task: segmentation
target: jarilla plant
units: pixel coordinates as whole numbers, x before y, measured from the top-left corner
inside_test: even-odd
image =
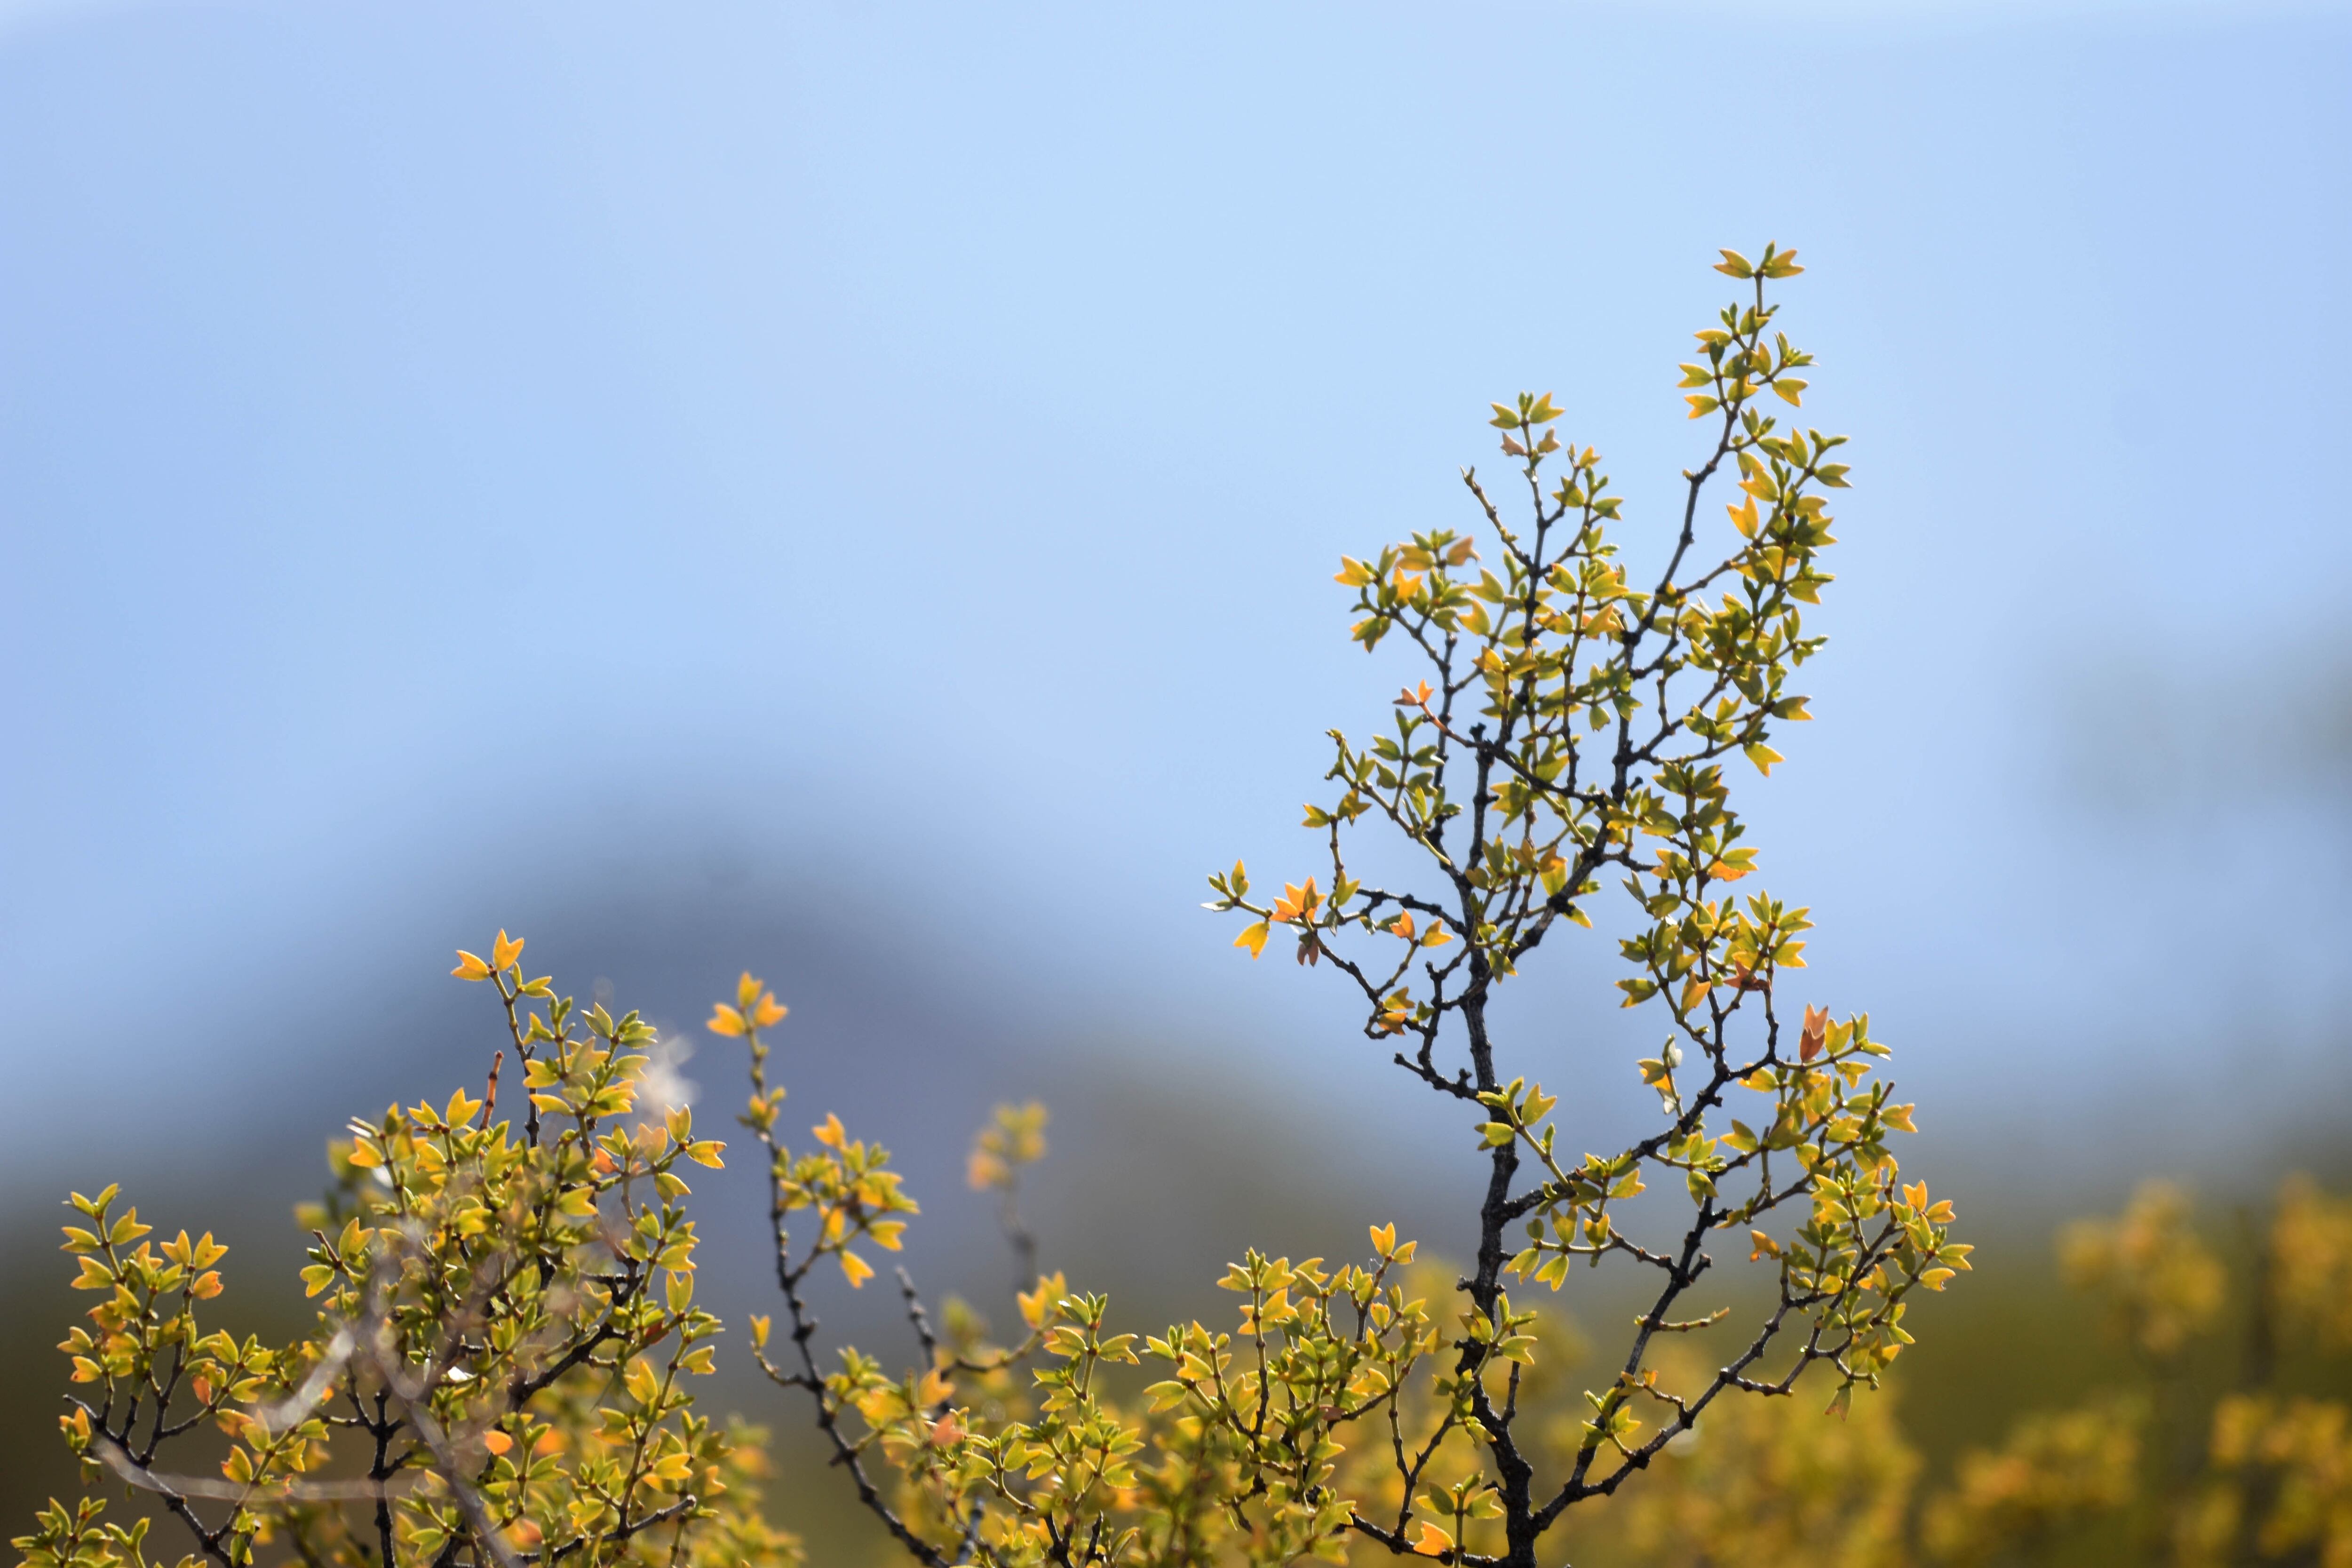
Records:
[[[1515,520],[1474,471],[1464,473],[1476,524],[1421,533],[1342,568],[1366,650],[1401,642],[1419,668],[1393,700],[1393,727],[1362,746],[1334,731],[1333,795],[1306,811],[1328,848],[1324,868],[1260,902],[1241,864],[1211,879],[1215,908],[1246,917],[1236,943],[1255,957],[1280,933],[1300,963],[1338,971],[1364,1005],[1364,1031],[1446,1107],[1472,1111],[1488,1162],[1467,1275],[1444,1310],[1404,1287],[1413,1245],[1376,1226],[1367,1259],[1334,1267],[1250,1253],[1220,1282],[1244,1298],[1231,1329],[1183,1322],[1149,1339],[1111,1331],[1107,1302],[1045,1279],[1022,1301],[1030,1333],[1015,1345],[938,1344],[927,1366],[897,1379],[854,1352],[832,1373],[815,1359],[801,1281],[827,1255],[858,1280],[871,1270],[856,1248],[908,1206],[873,1151],[828,1123],[805,1156],[781,1144],[751,986],[719,1026],[753,1043],[752,1126],[770,1147],[791,1355],[770,1374],[807,1393],[862,1499],[925,1564],[1272,1563],[1369,1547],[1454,1563],[1534,1565],[1540,1539],[1578,1502],[1616,1492],[1723,1396],[1787,1394],[1815,1373],[1840,1411],[1900,1353],[1911,1298],[1969,1268],[1948,1205],[1902,1181],[1888,1141],[1913,1122],[1873,1069],[1888,1053],[1861,1017],[1786,1007],[1808,911],[1733,886],[1755,870],[1726,767],[1772,768],[1776,727],[1807,717],[1790,679],[1822,645],[1801,621],[1826,584],[1827,492],[1846,484],[1841,438],[1780,424],[1801,401],[1810,358],[1777,331],[1766,284],[1797,274],[1793,254],[1768,246],[1758,262],[1727,251],[1718,269],[1744,284],[1682,369],[1690,416],[1710,433],[1652,575],[1639,581],[1610,532],[1622,510],[1594,450],[1563,440],[1549,395],[1493,406],[1522,498]],[[1489,1020],[1492,999],[1557,931],[1591,925],[1608,877],[1630,898],[1623,1005],[1658,1008],[1668,1037],[1637,1069],[1658,1098],[1657,1129],[1613,1152],[1570,1157],[1558,1143],[1554,1097],[1516,1068]],[[1538,1318],[1508,1287],[1559,1289],[1573,1265],[1608,1259],[1647,1275],[1648,1300],[1559,1473],[1523,1434],[1522,1382],[1544,1352]],[[1725,1244],[1769,1274],[1769,1297],[1749,1320],[1685,1308]],[[1423,880],[1373,887],[1350,872],[1350,835],[1370,825],[1418,852]],[[1662,1336],[1727,1339],[1715,1370],[1677,1388],[1654,1364]],[[1109,1369],[1142,1361],[1160,1372],[1135,1412],[1111,1397]],[[1680,1219],[1625,1209],[1654,1180],[1681,1190]],[[1734,487],[1724,521],[1709,525],[1703,499],[1718,477]],[[900,1478],[887,1489],[866,1473],[877,1458]]]
[[[1811,361],[1777,331],[1766,286],[1801,269],[1771,245],[1755,263],[1727,250],[1718,269],[1741,283],[1682,375],[1708,444],[1642,574],[1611,534],[1622,510],[1594,449],[1564,440],[1549,395],[1493,406],[1520,500],[1510,509],[1467,470],[1472,527],[1423,532],[1342,567],[1365,649],[1403,647],[1415,667],[1387,730],[1361,746],[1335,731],[1330,795],[1307,811],[1328,863],[1261,902],[1240,864],[1211,879],[1214,909],[1244,916],[1237,944],[1257,956],[1280,934],[1299,961],[1343,975],[1364,1008],[1363,1027],[1486,1152],[1465,1276],[1433,1291],[1390,1225],[1358,1263],[1246,1254],[1220,1282],[1241,1298],[1234,1324],[1118,1331],[1106,1299],[1040,1275],[1012,1196],[1018,1170],[1043,1152],[1043,1111],[1004,1110],[974,1152],[974,1184],[998,1191],[1024,1279],[1018,1341],[992,1346],[976,1315],[950,1303],[937,1327],[904,1270],[897,1279],[923,1362],[897,1373],[855,1349],[822,1355],[807,1291],[820,1266],[864,1286],[917,1211],[884,1151],[828,1117],[792,1148],[768,1065],[783,1005],[749,973],[709,1026],[749,1047],[748,1126],[766,1154],[781,1324],[751,1320],[758,1365],[808,1400],[835,1466],[902,1548],[928,1568],[1273,1563],[1367,1553],[1533,1568],[1539,1542],[1577,1503],[1616,1493],[1722,1398],[1787,1395],[1810,1378],[1842,1411],[1906,1345],[1910,1299],[1969,1267],[1947,1204],[1902,1181],[1888,1141],[1912,1120],[1873,1070],[1887,1053],[1861,1018],[1790,1004],[1807,911],[1734,887],[1756,869],[1726,770],[1775,765],[1777,728],[1807,716],[1789,680],[1822,644],[1801,621],[1820,595],[1843,438],[1782,426]],[[160,1250],[102,1194],[67,1241],[102,1303],[66,1345],[83,1385],[65,1430],[88,1468],[155,1494],[218,1568],[243,1568],[267,1548],[308,1563],[478,1568],[576,1563],[771,1563],[794,1553],[751,1507],[755,1443],[691,1414],[688,1380],[709,1371],[718,1321],[697,1305],[685,1166],[720,1159],[684,1113],[637,1115],[646,1025],[560,999],[502,932],[488,959],[462,954],[458,975],[495,986],[527,1094],[520,1127],[466,1094],[352,1124],[304,1279],[322,1309],[312,1338],[278,1349],[197,1327],[219,1248],[183,1236]],[[1637,1069],[1658,1100],[1655,1128],[1611,1153],[1568,1155],[1547,1093],[1491,1021],[1497,988],[1607,905],[1605,879],[1627,895],[1623,1005],[1655,1009],[1666,1039]],[[1647,1300],[1560,1458],[1529,1433],[1539,1366],[1559,1350],[1558,1329],[1508,1289],[1559,1291],[1574,1266],[1633,1268]],[[37,1568],[143,1563],[144,1527],[109,1524],[92,1500],[53,1507],[18,1547]],[[159,1470],[158,1450],[204,1423],[234,1439],[220,1481]],[[1376,887],[1350,871],[1353,836],[1369,826],[1406,847],[1423,872]],[[1754,1310],[1694,1306],[1724,1247],[1765,1277]],[[1711,1372],[1661,1376],[1664,1340],[1720,1342]],[[1719,478],[1737,496],[1715,523],[1703,501]],[[1654,1181],[1682,1206],[1631,1204]]]

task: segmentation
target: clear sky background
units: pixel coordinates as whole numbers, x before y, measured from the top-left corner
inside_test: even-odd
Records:
[[[1337,986],[1229,952],[1231,930],[1196,909],[1207,868],[1310,868],[1295,805],[1318,789],[1328,725],[1366,726],[1398,670],[1349,651],[1336,557],[1467,517],[1457,467],[1493,461],[1486,401],[1549,388],[1616,474],[1634,534],[1658,530],[1693,445],[1672,367],[1726,291],[1714,247],[1799,247],[1784,324],[1821,362],[1807,415],[1855,438],[1814,712],[1754,802],[1766,883],[1816,910],[1811,998],[1872,1011],[1931,1128],[2030,1168],[2081,1118],[2103,1157],[2157,1170],[2271,1138],[2344,1132],[2352,732],[2344,327],[2352,278],[2352,9],[2315,5],[985,6],[847,5],[17,5],[0,27],[0,1037],[21,1122],[0,1176],[64,1145],[148,1146],[165,1113],[196,1108],[222,1138],[264,1128],[291,1084],[364,1069],[415,1092],[395,1048],[457,947],[511,925],[575,975],[621,975],[664,931],[716,932],[723,946],[639,965],[674,1019],[747,962],[778,976],[854,1057],[863,1012],[920,992],[936,1046],[1122,1054],[1145,1075],[1244,1062],[1270,1084],[1368,1055]],[[1601,956],[1576,961],[1528,1018],[1542,1050],[1623,1037]]]

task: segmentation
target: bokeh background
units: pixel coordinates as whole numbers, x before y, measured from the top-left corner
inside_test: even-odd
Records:
[[[1813,710],[1751,803],[1768,885],[1816,910],[1807,999],[1870,1011],[1923,1115],[1913,1163],[1960,1198],[1986,1267],[1927,1326],[1906,1406],[1932,1457],[1993,1434],[2015,1405],[1987,1375],[2079,1376],[2048,1262],[2050,1226],[2165,1173],[2226,1207],[2296,1167],[2340,1176],[2352,1110],[2343,881],[2352,860],[2352,551],[2342,320],[2352,280],[2352,8],[2253,4],[1100,6],[7,4],[0,15],[0,975],[9,1114],[0,1162],[0,1500],[13,1526],[66,1472],[49,1427],[69,1298],[51,1238],[61,1192],[121,1179],[153,1220],[219,1230],[253,1325],[292,1325],[290,1204],[320,1184],[321,1142],[348,1113],[477,1080],[498,1028],[448,956],[507,927],[570,986],[641,1007],[681,1038],[747,964],[793,1004],[785,1068],[797,1104],[892,1142],[927,1205],[914,1268],[1002,1308],[1005,1266],[959,1172],[971,1129],[1000,1098],[1050,1100],[1055,1152],[1029,1196],[1051,1261],[1160,1311],[1190,1310],[1243,1247],[1334,1250],[1388,1216],[1439,1251],[1465,1246],[1473,1138],[1379,1060],[1329,977],[1244,960],[1199,903],[1209,868],[1310,868],[1295,805],[1319,787],[1328,726],[1370,723],[1401,668],[1350,649],[1336,557],[1468,516],[1456,469],[1491,459],[1486,400],[1551,388],[1654,534],[1692,451],[1672,367],[1725,292],[1714,247],[1799,247],[1784,323],[1821,361],[1807,415],[1856,438]],[[1640,1100],[1602,942],[1529,985],[1520,1058],[1599,1134]],[[741,1170],[713,1184],[709,1254],[730,1311],[755,1310],[759,1199]],[[740,1066],[709,1039],[681,1069],[722,1120]],[[821,1534],[826,1500],[782,1487],[778,1511]]]

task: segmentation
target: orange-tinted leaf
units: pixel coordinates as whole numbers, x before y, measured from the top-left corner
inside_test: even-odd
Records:
[[[1807,1005],[1804,1011],[1800,1047],[1801,1060],[1809,1063],[1821,1054],[1823,1048],[1830,1018],[1826,1010]]]

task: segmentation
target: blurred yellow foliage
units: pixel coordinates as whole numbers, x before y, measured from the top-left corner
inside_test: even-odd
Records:
[[[1781,1398],[1722,1402],[1654,1462],[1643,1484],[1601,1509],[1592,1531],[1613,1562],[1739,1564],[1744,1568],[1880,1568],[1905,1561],[1910,1504],[1922,1463],[1901,1432],[1892,1398],[1861,1401],[1845,1418],[1824,1414],[1810,1400]],[[1676,1382],[1693,1382],[1697,1369],[1675,1367]]]
[[[2111,1324],[2127,1342],[2152,1357],[2177,1355],[2192,1336],[2210,1328],[2222,1301],[2225,1285],[2223,1268],[2190,1228],[2185,1194],[2168,1182],[2143,1184],[2124,1214],[2112,1219],[2078,1221],[2066,1227],[2061,1241],[2061,1263],[2070,1284],[2096,1295],[2106,1306]]]
[[[1925,1510],[1921,1532],[1927,1558],[1939,1563],[1971,1565],[1992,1562],[2011,1547],[2044,1539],[2089,1518],[2128,1506],[2137,1495],[2144,1412],[2128,1401],[2111,1401],[2077,1410],[2033,1415],[2023,1419],[1999,1450],[1972,1452],[1962,1459],[1956,1485],[1933,1500]]]
[[[2352,1199],[2327,1196],[2308,1177],[2292,1178],[2280,1192],[2273,1250],[2273,1286],[2277,1308],[2285,1326],[2304,1328],[2333,1350],[2352,1350]]]

